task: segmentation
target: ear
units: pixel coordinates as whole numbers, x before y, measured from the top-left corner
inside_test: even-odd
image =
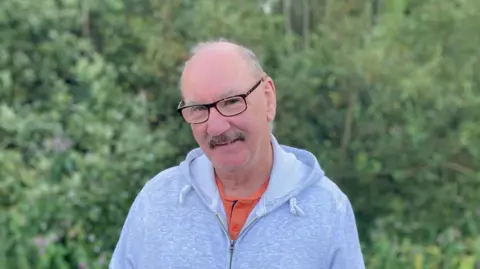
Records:
[[[272,123],[274,119],[276,114],[276,89],[273,80],[269,77],[268,76],[265,80],[265,89],[266,105],[266,109],[267,121]]]

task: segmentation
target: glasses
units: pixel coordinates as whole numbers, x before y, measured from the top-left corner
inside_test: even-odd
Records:
[[[188,123],[193,124],[197,124],[205,122],[209,119],[210,112],[210,108],[215,107],[218,112],[222,115],[226,117],[230,117],[238,115],[242,113],[247,110],[247,106],[246,97],[254,91],[265,79],[262,78],[252,87],[246,93],[228,97],[209,104],[195,105],[183,106],[185,101],[181,101],[177,110],[182,116],[184,120]]]

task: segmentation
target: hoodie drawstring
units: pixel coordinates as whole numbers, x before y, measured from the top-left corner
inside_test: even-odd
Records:
[[[303,217],[305,214],[303,210],[298,206],[296,202],[296,198],[292,198],[289,200],[290,208],[290,212],[295,215]]]
[[[296,198],[291,198],[289,201],[290,208],[290,212],[295,215],[302,217],[306,215],[305,214],[303,210],[297,205],[297,201]],[[192,185],[185,185],[182,189],[180,194],[179,197],[179,203],[182,204],[183,204],[186,194],[193,188]]]
[[[184,198],[188,192],[192,189],[192,185],[187,185],[183,187],[179,196],[179,203],[182,204],[183,204],[184,200]]]

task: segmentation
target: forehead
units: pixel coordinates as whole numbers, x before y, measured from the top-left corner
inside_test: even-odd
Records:
[[[223,87],[216,85],[210,87],[197,85],[189,90],[183,92],[183,98],[185,105],[201,104],[214,102],[221,99],[246,92],[247,91],[240,87],[228,86]]]
[[[248,90],[248,84],[251,79],[251,73],[245,71],[245,66],[241,63],[236,63],[231,59],[221,58],[219,59],[213,59],[209,61],[197,61],[189,63],[186,67],[181,82],[181,89],[183,98],[186,104],[205,103],[209,103],[230,96],[243,93]]]

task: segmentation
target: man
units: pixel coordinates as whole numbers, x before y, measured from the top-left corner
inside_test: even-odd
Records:
[[[199,148],[192,150],[179,165],[161,172],[147,183],[136,198],[126,220],[110,264],[110,269],[179,268],[229,268],[350,269],[365,269],[358,237],[354,215],[349,200],[334,183],[327,178],[312,154],[304,150],[281,145],[272,134],[270,128],[276,113],[276,92],[273,80],[263,71],[254,54],[245,47],[226,41],[215,41],[200,45],[187,62],[181,78],[182,99],[178,110],[185,121],[190,125]]]

